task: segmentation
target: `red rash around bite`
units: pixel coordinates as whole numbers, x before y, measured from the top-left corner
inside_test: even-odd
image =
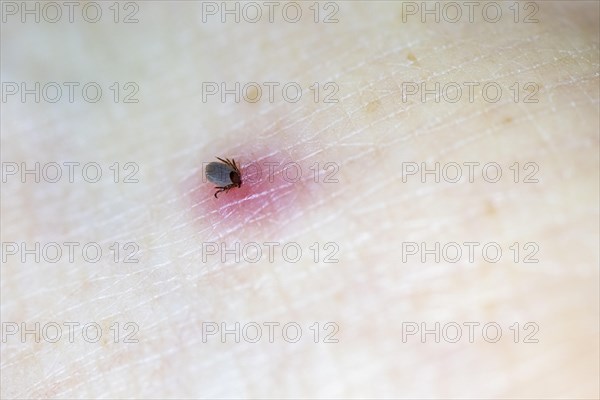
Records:
[[[248,152],[241,148],[229,153],[220,153],[203,160],[189,190],[192,210],[195,222],[203,228],[215,231],[214,236],[223,236],[235,232],[242,234],[250,229],[254,229],[253,233],[267,233],[283,228],[298,219],[303,206],[310,203],[311,193],[316,186],[314,166],[311,170],[310,163],[293,161],[288,153],[275,153],[255,148]],[[216,157],[234,159],[239,166],[242,182],[241,188],[235,187],[226,192],[219,193],[218,199],[214,197],[215,185],[206,179],[204,169],[209,162],[216,161]]]

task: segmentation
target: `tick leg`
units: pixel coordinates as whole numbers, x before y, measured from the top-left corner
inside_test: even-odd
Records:
[[[238,166],[234,159],[231,159],[231,160],[227,158],[224,159],[219,157],[216,157],[218,160],[224,163],[233,169],[239,174],[240,174],[240,171]]]
[[[220,189],[218,190],[214,193],[215,198],[218,198],[218,193],[220,193],[224,191],[226,191],[225,187],[215,187],[215,189]]]
[[[229,186],[221,187],[215,187],[215,189],[220,189],[214,194],[215,198],[218,198],[218,193],[225,192],[227,193],[232,187],[230,184]]]
[[[223,159],[219,157],[215,157],[219,160],[227,165],[231,167],[233,167],[231,161],[228,159],[227,158]]]

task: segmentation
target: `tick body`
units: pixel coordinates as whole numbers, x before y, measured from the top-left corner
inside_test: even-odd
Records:
[[[220,162],[212,162],[207,165],[205,170],[206,178],[212,183],[216,185],[215,189],[219,189],[214,194],[215,198],[218,198],[218,194],[222,192],[226,192],[235,187],[241,187],[242,183],[242,179],[241,172],[234,159],[229,160],[228,158],[223,159],[216,157]]]

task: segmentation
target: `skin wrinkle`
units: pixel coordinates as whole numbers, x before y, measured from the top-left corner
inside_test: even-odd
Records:
[[[437,290],[429,292],[438,296],[438,301],[448,301],[448,297],[442,296],[455,286],[450,284],[445,286],[430,282],[428,279],[434,276],[443,282],[445,274],[432,274],[432,271],[423,265],[420,269],[399,269],[392,272],[385,268],[391,261],[389,260],[372,267],[369,260],[390,251],[382,238],[398,237],[408,232],[418,238],[426,237],[437,230],[444,230],[444,227],[469,220],[478,214],[466,215],[460,212],[445,220],[432,221],[426,217],[429,210],[420,212],[412,202],[444,196],[445,189],[441,187],[426,191],[418,187],[407,187],[406,185],[398,185],[398,176],[377,177],[372,183],[363,180],[362,175],[356,172],[360,169],[352,166],[378,166],[379,160],[388,158],[394,153],[393,146],[421,148],[418,141],[425,137],[442,137],[465,124],[474,124],[501,110],[501,105],[486,105],[483,109],[465,115],[442,114],[448,110],[432,110],[429,115],[419,115],[416,111],[425,110],[428,107],[417,107],[416,103],[399,112],[394,108],[394,95],[398,95],[398,85],[386,95],[375,97],[382,101],[386,116],[376,115],[376,121],[356,122],[364,114],[366,103],[356,102],[357,93],[361,95],[362,82],[371,81],[368,61],[350,71],[346,62],[357,51],[364,51],[364,48],[358,45],[341,55],[333,53],[327,62],[335,61],[330,68],[342,71],[335,79],[359,88],[350,92],[345,91],[341,98],[341,107],[334,106],[302,111],[302,107],[295,107],[291,118],[286,118],[290,123],[288,126],[309,126],[317,129],[307,129],[308,138],[299,138],[300,143],[325,140],[322,150],[314,150],[301,158],[302,161],[318,159],[320,156],[334,159],[338,148],[343,156],[342,170],[349,172],[341,178],[342,185],[336,185],[314,201],[310,208],[300,211],[291,219],[290,224],[300,225],[300,229],[281,235],[286,240],[310,237],[310,233],[323,229],[341,220],[341,227],[351,222],[361,230],[373,229],[373,239],[361,242],[354,229],[350,230],[354,234],[349,238],[332,238],[343,239],[344,248],[350,248],[356,257],[355,264],[348,254],[344,253],[344,265],[352,267],[344,271],[344,276],[332,275],[331,280],[340,282],[335,290],[324,292],[326,285],[317,278],[318,273],[313,272],[306,278],[306,271],[303,275],[292,273],[293,268],[268,269],[272,276],[267,281],[277,285],[279,296],[273,299],[275,301],[265,302],[263,311],[242,315],[250,315],[253,320],[267,320],[277,318],[284,321],[291,318],[288,313],[292,306],[297,310],[314,311],[310,304],[334,304],[342,310],[335,317],[349,315],[343,325],[360,326],[362,315],[368,315],[368,310],[374,314],[381,311],[382,306],[391,306],[392,309],[407,309],[403,301],[413,301],[418,289],[433,285]],[[94,233],[100,234],[103,244],[111,242],[110,229],[118,227],[119,242],[122,238],[143,239],[142,258],[148,256],[149,263],[133,267],[138,269],[130,274],[120,275],[114,280],[108,276],[97,276],[86,283],[106,283],[93,292],[79,291],[88,301],[81,303],[81,307],[70,308],[69,313],[94,308],[96,315],[105,315],[108,309],[114,317],[118,311],[112,310],[109,304],[115,304],[119,296],[111,296],[110,293],[118,293],[124,284],[132,286],[124,292],[138,295],[141,297],[134,303],[137,306],[125,308],[129,314],[137,310],[142,315],[152,314],[156,318],[159,314],[153,311],[151,306],[161,299],[164,301],[178,292],[186,292],[194,280],[204,286],[204,279],[217,279],[217,285],[207,292],[203,288],[198,297],[189,297],[177,306],[197,305],[199,296],[214,306],[211,309],[200,309],[194,318],[185,319],[185,313],[165,305],[165,310],[174,313],[170,317],[166,312],[163,318],[151,319],[149,324],[144,320],[143,331],[155,335],[152,340],[156,345],[152,354],[147,353],[137,361],[133,356],[126,363],[113,362],[115,370],[99,373],[94,367],[100,352],[96,350],[81,356],[80,361],[86,360],[84,373],[87,378],[99,385],[108,380],[110,382],[122,375],[120,387],[110,391],[102,388],[100,394],[109,397],[130,392],[128,388],[136,382],[123,382],[128,371],[143,371],[146,366],[161,360],[171,360],[173,363],[165,367],[165,375],[169,376],[179,365],[174,361],[182,347],[192,352],[214,357],[220,354],[201,342],[196,333],[201,329],[199,323],[204,320],[221,320],[225,314],[232,318],[243,314],[231,311],[228,314],[217,311],[222,307],[228,310],[221,302],[227,302],[228,299],[236,304],[250,303],[255,291],[244,295],[251,280],[244,280],[243,274],[248,273],[250,266],[242,265],[232,271],[229,266],[220,268],[218,261],[206,266],[206,269],[193,268],[195,263],[198,264],[197,244],[202,238],[215,237],[218,241],[235,237],[235,231],[220,231],[217,224],[195,232],[196,221],[187,220],[185,212],[177,208],[182,194],[173,190],[173,186],[168,180],[182,181],[177,170],[174,174],[177,177],[169,176],[169,173],[162,174],[153,172],[150,179],[144,179],[144,193],[128,194],[127,191],[122,191],[124,196],[130,196],[127,207],[111,205],[110,198],[103,198],[92,205],[96,210],[80,211],[75,221],[80,218],[82,221],[94,221]],[[427,375],[425,367],[436,356],[435,352],[428,359],[415,345],[401,348],[414,357],[411,360],[401,359],[398,362],[392,354],[397,354],[397,342],[392,341],[389,328],[374,333],[370,331],[378,327],[379,322],[372,316],[369,322],[374,323],[375,328],[365,329],[365,336],[368,338],[365,349],[359,349],[352,358],[340,356],[332,345],[326,349],[332,353],[331,363],[343,383],[333,390],[333,396],[339,396],[341,393],[363,393],[358,386],[368,377],[378,377],[388,372],[389,380],[383,382],[377,378],[376,382],[381,382],[383,387],[397,388],[391,384],[398,377],[392,372],[395,366],[403,365],[405,370],[417,369],[429,377],[432,383],[444,377],[442,371],[449,365],[456,367],[464,367],[463,364],[444,364],[440,361],[437,370],[432,366]],[[235,395],[245,394],[265,395],[267,388],[256,383],[262,381],[267,382],[271,377],[277,376],[277,368],[271,370],[273,373],[260,372],[262,364],[252,364],[253,351],[243,351],[235,345],[223,352],[227,355],[217,359],[203,368],[198,367],[193,375],[206,384],[210,381],[202,376],[210,376],[207,369],[226,371],[230,363],[237,363],[235,366],[235,385],[238,392],[228,387],[203,387],[203,394],[210,394],[210,397],[222,396],[226,392]],[[159,170],[163,166],[181,163],[177,168],[187,172],[198,164],[188,161],[197,157],[198,152],[204,154],[204,143],[206,143],[206,136],[188,142],[187,133],[179,133],[175,137],[183,140],[184,144],[193,144],[191,146],[171,146],[164,151],[153,149],[152,141],[158,141],[150,135],[149,140],[137,147],[129,146],[133,150],[132,159],[144,159],[144,168],[151,171]],[[468,129],[465,133],[467,137],[461,137],[456,141],[449,141],[438,147],[423,149],[432,160],[453,155],[458,159],[465,157],[460,152],[484,144],[489,137],[498,136],[509,129],[496,126],[483,125],[480,130]],[[236,108],[230,107],[225,119],[235,119],[232,130],[228,124],[221,123],[221,126],[232,132],[227,138],[219,141],[219,143],[235,142],[238,134],[249,121],[260,127],[263,122],[269,127],[280,126],[269,121],[286,107],[274,107],[272,112],[263,111],[255,117],[236,115]],[[548,127],[535,123],[547,114],[552,114],[541,106],[539,110],[523,114],[524,110],[532,110],[524,107],[511,113],[513,124],[523,125],[526,121],[535,125],[531,130],[536,136],[544,139],[543,146],[545,152],[553,145],[560,150],[561,141],[555,142],[556,136],[541,136],[548,131]],[[558,367],[550,368],[548,366],[561,359],[559,355],[533,363],[528,357],[515,356],[511,365],[535,364],[534,369],[523,368],[520,375],[524,388],[522,390],[528,390],[525,383],[533,376],[539,383],[548,381],[542,372],[547,372],[551,377],[557,377]],[[360,299],[372,299],[369,304],[353,314],[340,305],[356,306],[357,300],[348,296],[341,304],[333,300],[335,294],[341,294],[346,290],[364,290],[365,287],[384,284],[387,275],[390,289],[377,295],[360,295]],[[536,305],[529,297],[518,298],[517,301],[512,300],[501,284],[491,279],[480,285],[490,291],[489,298],[507,301],[509,308],[516,305]],[[178,347],[172,342],[172,336],[165,335],[168,347],[165,350],[158,331],[166,325],[178,327],[175,330],[188,327],[193,337],[189,342],[183,341]],[[149,127],[152,123],[165,128],[162,117],[158,114],[178,115],[177,109],[182,103],[167,101],[162,102],[161,113],[156,112],[156,116],[144,116],[142,111],[135,118],[142,118]],[[313,381],[325,385],[332,375],[323,375],[320,382],[308,370],[304,376],[289,379],[300,386],[310,388]],[[302,295],[286,295],[290,288],[290,284],[300,286],[309,278],[316,287]],[[44,306],[35,314],[36,318],[49,311],[62,309],[73,302],[65,295],[56,306],[49,304]],[[63,234],[65,238],[76,236],[98,239],[92,233],[88,237],[85,224],[77,225]],[[386,79],[403,76],[401,73],[390,74],[389,69],[403,68],[407,67],[396,63],[385,63],[379,71],[389,72],[377,84],[389,82]],[[397,297],[394,285],[406,279],[412,283],[412,293]],[[544,87],[540,93],[550,94],[549,99],[540,99],[542,103],[548,101],[554,106],[554,101],[560,101],[560,98],[552,99],[551,86],[546,86],[553,73],[551,68],[547,75],[543,76]],[[66,383],[59,393],[71,395],[63,397],[73,397],[81,394],[78,388],[84,388],[84,382],[70,382],[73,387],[69,390]],[[64,283],[64,286],[53,286],[53,291],[59,293],[68,287],[70,292],[82,280],[69,268],[70,276],[75,282],[72,284]],[[32,293],[23,293],[18,302],[46,298],[47,292],[37,289]],[[506,375],[496,378],[497,393],[509,393],[504,389],[512,383]],[[44,393],[43,384],[48,385],[54,382],[48,377],[22,393]],[[319,71],[320,63],[312,63],[303,70],[303,64],[296,66],[298,71],[309,71],[304,76],[309,78]],[[561,60],[535,63],[536,68],[530,68],[530,72],[539,71],[545,67],[562,66]],[[342,38],[336,38],[338,45],[328,45],[326,51],[319,51],[310,55],[319,55],[319,57],[310,57],[317,60],[322,55],[327,56],[335,47],[344,47]],[[157,197],[147,202],[156,207],[155,214],[147,214],[148,203],[134,204],[148,194]],[[279,370],[283,370],[285,355],[297,356],[297,352],[289,351],[288,354],[274,355],[271,362],[279,364]],[[560,80],[566,87],[577,82],[577,70],[568,74],[569,78]],[[272,132],[268,129],[266,139],[275,135],[278,137],[286,134],[285,126]],[[364,136],[377,133],[377,139],[365,142],[368,148],[357,147],[357,143],[364,142]],[[574,104],[566,106],[568,113],[577,109],[575,107],[585,105],[585,99],[579,98]],[[472,284],[467,275],[462,273],[455,276],[463,280],[461,287],[467,287]],[[355,267],[361,265],[374,269],[371,278],[361,274],[363,269]],[[452,59],[451,53],[432,52],[432,57],[439,57],[440,59]],[[399,224],[396,215],[402,215],[395,210],[405,208],[415,211],[404,215]],[[189,80],[185,69],[175,70],[182,82]],[[143,297],[149,286],[163,295],[157,296],[155,292],[152,297]],[[423,52],[415,53],[420,65],[428,64]],[[115,353],[107,354],[102,361],[107,369]],[[435,41],[435,35],[426,36],[428,44],[423,45],[423,51]],[[444,51],[461,50],[455,42],[444,48]],[[376,230],[362,223],[372,216],[373,224],[378,227]],[[302,218],[312,214],[316,216],[306,224],[300,224]],[[242,69],[252,63],[247,57],[241,57]],[[531,38],[515,42],[515,49],[531,41]],[[449,385],[454,376],[450,370],[443,381]],[[598,82],[592,71],[587,74],[590,84]],[[385,339],[387,352],[379,346],[376,339]],[[522,65],[527,66],[527,51],[521,52]],[[185,124],[166,125],[170,130],[176,131]],[[392,163],[381,168],[386,173],[394,171]],[[200,128],[203,131],[214,131],[213,126],[203,124]],[[183,274],[186,280],[179,286],[172,286]],[[456,392],[440,390],[440,388],[430,389],[442,395]],[[329,112],[338,113],[333,122],[326,118]],[[421,160],[422,154],[411,154],[407,159]],[[202,46],[192,46],[192,51],[202,54]],[[510,53],[502,53],[501,57],[509,58],[509,63],[519,59],[509,58]],[[375,358],[382,361],[374,365],[365,361]],[[151,78],[162,80],[160,69]],[[133,122],[137,131],[142,131],[143,124]],[[447,357],[459,357],[459,352],[448,352]],[[549,286],[554,292],[561,292],[561,286]],[[151,259],[152,254],[164,251],[166,254]],[[301,371],[307,364],[297,361],[297,367]],[[522,192],[514,186],[511,192],[517,196]],[[24,270],[19,273],[25,279],[31,272]],[[267,237],[277,232],[273,228],[265,232]],[[349,275],[358,275],[363,278],[350,281]],[[482,357],[473,355],[473,363],[480,362]],[[385,57],[371,57],[370,60],[385,61]],[[9,309],[12,302],[5,303],[3,297],[3,308]],[[477,304],[476,296],[478,292],[473,290],[473,303]],[[424,305],[418,310],[433,313]],[[573,351],[570,355],[576,357],[584,352]],[[531,307],[531,312],[523,315],[535,315],[535,307]],[[536,57],[543,57],[541,52],[532,51]],[[471,41],[461,42],[463,46],[471,46]],[[79,204],[77,199],[69,200],[69,204]],[[35,233],[38,228],[32,223],[31,231]],[[451,295],[450,299],[459,300],[464,298]],[[479,199],[469,201],[469,204],[478,204]],[[270,312],[269,307],[278,307],[276,312]],[[499,362],[495,365],[498,370],[504,368]],[[490,69],[489,73],[493,76],[498,70]],[[182,102],[193,97],[189,95],[183,97]],[[285,280],[282,275],[286,273],[292,275]],[[487,58],[478,58],[478,62],[486,62]],[[253,378],[244,383],[245,375]],[[93,266],[95,274],[103,273]],[[475,64],[461,63],[467,68]],[[398,51],[398,60],[405,56]],[[358,215],[362,218],[358,222],[353,220]],[[99,393],[90,391],[90,398]],[[110,157],[119,157],[120,153],[111,154]],[[573,304],[576,307],[583,303],[576,301]],[[361,74],[365,73],[368,76],[361,80]],[[231,362],[228,364],[221,361],[225,358]],[[30,203],[33,210],[38,203]],[[192,393],[194,386],[184,393]],[[498,157],[488,152],[487,157]],[[274,305],[279,300],[284,306]],[[235,287],[227,283],[232,281],[236,283]],[[565,162],[573,159],[566,155]],[[111,207],[118,211],[110,214]],[[592,206],[586,209],[597,212]],[[267,52],[267,57],[277,53]],[[45,276],[51,268],[44,269]],[[122,264],[113,269],[122,269]],[[505,77],[512,77],[508,71]],[[212,150],[212,144],[205,145]],[[371,333],[374,336],[370,338],[366,334]],[[349,64],[352,68],[359,64]],[[490,68],[496,68],[498,65],[491,65]],[[299,74],[291,75],[298,79]],[[94,216],[98,211],[101,217]],[[329,136],[330,130],[336,132]],[[325,235],[319,237],[332,239]],[[186,236],[191,230],[193,235]],[[592,92],[586,92],[588,98]],[[104,273],[114,273],[113,271],[105,271]],[[573,65],[574,70],[580,65]],[[190,293],[180,295],[182,298]],[[196,324],[193,329],[188,326]],[[495,273],[502,278],[503,274]],[[430,303],[437,301],[431,298]],[[490,42],[489,49],[494,46]],[[412,46],[404,46],[411,50]],[[320,81],[324,77],[319,74]],[[349,171],[343,167],[348,165]],[[186,253],[179,252],[183,248]],[[566,348],[575,350],[573,346]],[[251,72],[248,76],[255,77]],[[318,211],[326,210],[325,214]],[[243,33],[238,38],[244,38]],[[310,348],[307,353],[312,354]],[[350,360],[348,365],[344,361]],[[558,107],[564,109],[564,105]],[[82,277],[88,279],[88,275]]]

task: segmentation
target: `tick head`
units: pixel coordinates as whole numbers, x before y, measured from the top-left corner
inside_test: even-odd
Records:
[[[233,185],[237,186],[238,188],[241,187],[242,183],[241,176],[239,172],[235,171],[231,171],[230,174],[230,179]]]

